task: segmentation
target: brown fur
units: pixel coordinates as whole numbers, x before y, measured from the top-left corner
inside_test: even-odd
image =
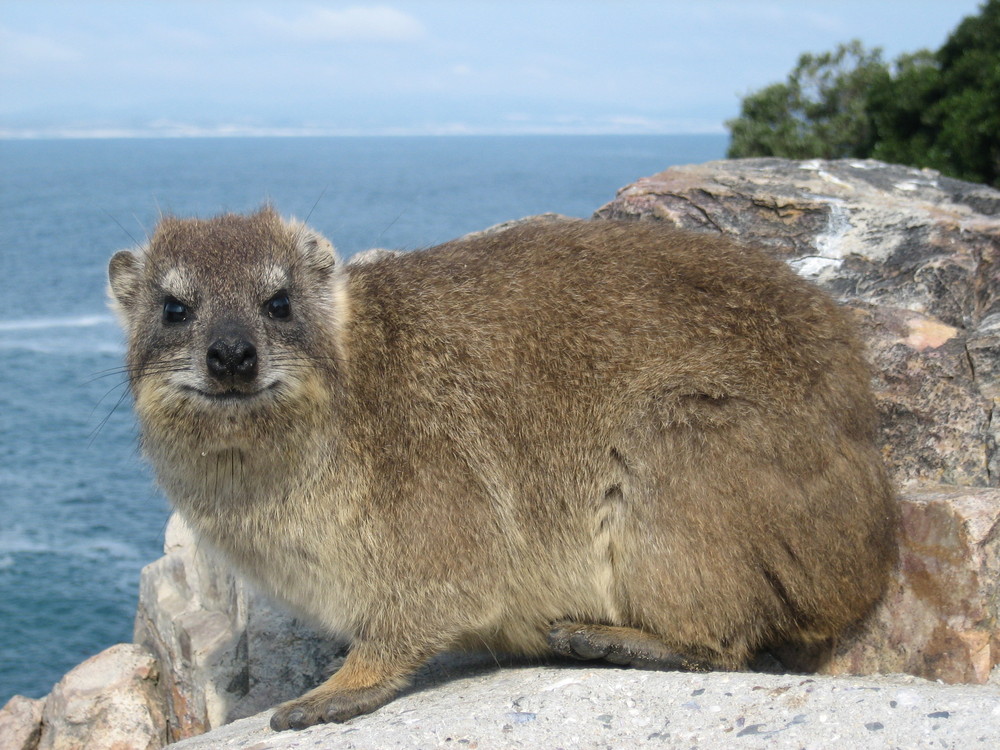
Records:
[[[421,662],[446,648],[484,646],[530,654],[557,652],[621,662],[735,668],[768,644],[833,637],[864,614],[879,597],[894,557],[894,500],[872,438],[874,416],[866,369],[848,318],[828,298],[776,260],[716,236],[683,233],[657,224],[586,221],[527,225],[343,267],[324,238],[265,209],[251,217],[228,215],[209,220],[163,219],[147,247],[111,259],[111,291],[130,339],[128,359],[144,448],[169,496],[198,532],[268,590],[354,643],[347,664],[328,682],[274,714],[275,728],[346,719],[388,701]],[[205,371],[206,347],[234,325],[255,345],[259,362],[251,383],[221,384]],[[161,319],[166,294],[187,303],[191,319],[169,325]],[[263,310],[282,288],[291,299],[291,317],[273,321]]]

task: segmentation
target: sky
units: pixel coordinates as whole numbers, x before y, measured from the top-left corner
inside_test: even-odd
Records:
[[[544,0],[488,2],[470,0],[298,1],[168,0],[0,0],[0,138],[165,135],[620,134],[725,133],[725,120],[738,115],[741,96],[786,78],[802,52],[823,52],[854,38],[883,49],[888,59],[922,48],[937,49],[962,18],[977,12],[980,0],[675,0],[641,1]]]

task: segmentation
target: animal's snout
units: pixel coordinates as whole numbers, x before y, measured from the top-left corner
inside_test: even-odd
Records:
[[[218,337],[208,348],[206,360],[208,372],[215,380],[227,382],[248,383],[254,380],[257,374],[258,366],[257,348],[243,333],[229,333]]]

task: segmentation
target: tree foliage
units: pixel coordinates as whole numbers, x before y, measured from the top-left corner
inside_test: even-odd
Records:
[[[791,158],[872,158],[936,169],[952,176],[1000,186],[1000,0],[986,0],[978,15],[965,18],[936,53],[924,50],[898,58],[891,66],[883,61],[880,48],[868,52],[858,40],[838,46],[834,52],[803,55],[785,83],[773,84],[743,99],[740,116],[726,123],[732,132],[729,156],[781,156]]]
[[[774,84],[743,99],[741,116],[726,123],[731,131],[730,157],[755,156],[778,156],[790,158],[830,158],[863,157],[869,155],[874,144],[874,127],[867,110],[867,91],[890,76],[880,50],[866,51],[859,40],[837,46],[835,51],[817,55],[803,54],[785,83]]]

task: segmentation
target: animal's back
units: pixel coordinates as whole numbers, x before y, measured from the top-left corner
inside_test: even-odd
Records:
[[[487,626],[522,648],[530,645],[535,621],[568,608],[593,620],[661,633],[678,651],[702,654],[712,662],[737,664],[763,644],[789,637],[825,637],[857,618],[879,594],[893,555],[893,498],[871,440],[874,420],[865,367],[848,318],[828,298],[776,260],[716,237],[677,232],[658,225],[581,222],[523,226],[365,265],[350,272],[351,321],[347,330],[355,443],[369,447],[374,474],[432,463],[443,486],[463,477],[468,514],[508,537],[493,552],[508,559],[495,567],[501,610]]]

